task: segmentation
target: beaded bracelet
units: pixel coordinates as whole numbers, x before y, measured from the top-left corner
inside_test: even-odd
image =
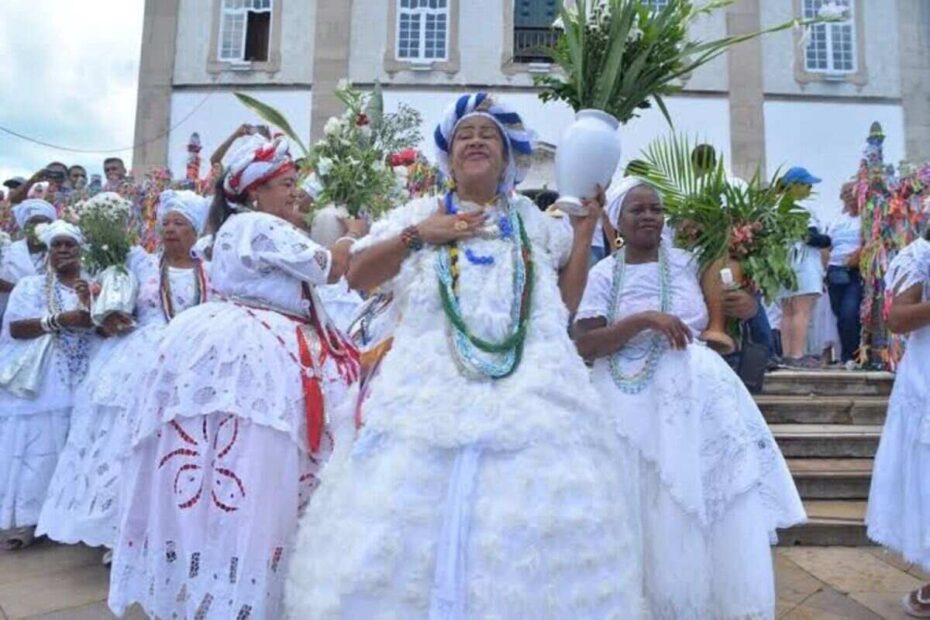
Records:
[[[403,230],[401,234],[401,239],[404,245],[410,250],[415,252],[420,250],[424,247],[424,243],[417,227],[415,226],[409,226]]]

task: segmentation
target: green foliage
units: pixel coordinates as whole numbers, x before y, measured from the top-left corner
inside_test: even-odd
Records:
[[[576,110],[591,108],[603,110],[625,123],[655,102],[671,126],[672,122],[663,99],[682,90],[680,79],[723,54],[732,46],[765,34],[780,31],[809,22],[793,20],[750,34],[729,36],[706,42],[689,40],[689,32],[696,19],[729,5],[734,0],[711,0],[699,6],[689,0],[672,0],[660,9],[654,9],[644,0],[576,0],[575,7],[560,9],[562,33],[551,54],[563,72],[564,76],[536,76],[536,84],[542,89],[540,96],[544,101],[563,100]]]
[[[702,270],[720,258],[729,257],[740,262],[747,280],[771,302],[782,288],[795,289],[797,285],[790,257],[791,246],[806,236],[810,214],[799,207],[776,186],[777,173],[767,182],[758,171],[748,183],[728,178],[721,157],[709,172],[699,175],[691,156],[694,146],[688,139],[673,135],[653,142],[644,150],[643,159],[649,165],[641,176],[655,186],[661,194],[669,222],[676,230],[676,244],[697,253]]]
[[[279,128],[287,137],[300,147],[304,155],[308,154],[308,150],[303,142],[287,120],[277,109],[250,96],[240,92],[235,92],[234,94],[240,102],[272,126]]]

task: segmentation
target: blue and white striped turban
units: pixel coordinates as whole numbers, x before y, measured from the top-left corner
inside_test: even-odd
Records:
[[[486,93],[481,92],[459,97],[455,103],[447,108],[443,119],[435,129],[434,136],[440,168],[446,176],[451,177],[451,152],[454,135],[460,123],[466,118],[477,115],[486,117],[495,122],[505,138],[504,143],[507,166],[500,191],[509,191],[526,177],[532,163],[531,158],[535,141],[535,134],[525,127],[520,116],[506,104],[499,103]]]

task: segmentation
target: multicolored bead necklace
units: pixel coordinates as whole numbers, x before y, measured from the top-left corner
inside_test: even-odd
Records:
[[[474,335],[465,323],[458,298],[458,245],[454,242],[447,245],[437,253],[436,269],[444,312],[449,320],[451,347],[459,367],[465,375],[495,379],[500,379],[511,375],[519,365],[522,355],[530,314],[534,274],[534,267],[531,257],[531,245],[521,218],[514,208],[508,207],[507,218],[509,229],[518,231],[518,235],[510,235],[511,247],[514,264],[510,335],[503,341],[495,343],[486,341]],[[497,356],[496,360],[489,360],[479,352]],[[453,201],[447,196],[447,207]]]
[[[169,268],[166,258],[163,253],[160,259],[160,285],[159,287],[161,308],[166,322],[170,322],[174,317],[176,313],[173,304],[170,285]],[[196,260],[194,264],[195,298],[194,305],[202,304],[206,299],[207,284],[201,261]]]

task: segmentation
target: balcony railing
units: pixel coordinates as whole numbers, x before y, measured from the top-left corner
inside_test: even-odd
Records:
[[[514,62],[521,63],[548,63],[553,61],[549,49],[554,46],[559,36],[559,31],[551,28],[537,28],[517,27],[514,31]]]

